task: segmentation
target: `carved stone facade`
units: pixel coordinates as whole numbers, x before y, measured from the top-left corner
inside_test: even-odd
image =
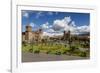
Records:
[[[25,42],[30,43],[34,41],[37,41],[38,42],[42,40],[42,33],[43,35],[42,29],[40,29],[36,31],[32,31],[32,26],[28,25],[26,27],[26,31],[24,32],[22,32],[22,42]]]

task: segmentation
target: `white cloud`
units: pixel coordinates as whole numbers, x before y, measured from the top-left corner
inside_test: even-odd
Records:
[[[59,31],[55,31],[52,27],[53,26],[48,24],[50,23],[47,22],[46,23],[42,25],[42,29],[44,30],[43,35],[46,36],[51,36],[49,37],[60,35],[62,34],[57,32]]]
[[[63,35],[63,32],[61,32],[65,30],[66,31],[70,30],[71,32],[71,34],[78,34],[86,32],[89,32],[90,31],[90,27],[88,25],[80,26],[76,26],[75,21],[72,20],[70,16],[69,17],[65,17],[62,19],[58,19],[54,20],[52,25],[51,25],[47,22],[41,25],[42,28],[44,32],[43,35],[46,36],[56,36]],[[29,23],[33,26],[35,26],[35,24],[33,23]]]
[[[67,23],[69,23],[71,20],[72,22],[72,20],[70,16],[66,17],[64,17],[64,21]]]
[[[41,12],[37,12],[36,17],[37,18],[41,17],[42,15],[43,17],[43,12],[39,11]]]
[[[51,28],[49,29],[47,29],[46,32],[56,32]]]
[[[22,15],[27,18],[29,17],[29,16],[28,12],[24,11],[22,11]]]
[[[90,32],[90,26],[84,25],[85,26],[81,26],[77,27],[77,28],[80,33],[85,32]]]
[[[75,21],[72,21],[71,17],[70,16],[68,17],[64,17],[63,19],[59,20],[54,20],[53,25],[53,29],[56,31],[64,30],[63,31],[65,30],[66,31],[70,30],[71,32],[71,34],[76,34],[85,33],[90,31],[90,27],[88,25],[80,26],[76,26]],[[69,23],[70,23],[70,24],[69,25]]]
[[[42,29],[48,29],[49,27],[49,23],[47,21],[46,23],[41,25]]]
[[[75,21],[72,21],[70,25],[73,27],[75,27],[76,26]]]
[[[86,34],[84,33],[90,32],[90,26],[86,25],[82,25],[84,26],[79,26],[72,28],[70,28],[71,32],[71,34]]]
[[[64,17],[64,19],[58,20],[54,20],[53,25],[53,29],[57,31],[58,30],[62,30],[63,29],[67,31],[71,28],[70,27],[69,23],[72,21],[70,16],[68,17]],[[72,24],[75,26],[74,21]]]
[[[51,36],[49,37],[54,36],[52,34],[47,32],[43,32],[43,36]]]
[[[65,23],[61,20],[55,20],[53,24],[54,31],[55,30],[60,30],[64,28],[65,27]]]
[[[32,21],[30,24],[30,26],[35,27],[35,25]]]
[[[55,36],[59,36],[63,35],[63,32],[58,32],[60,33],[56,32],[52,33],[48,32],[43,32],[43,36],[48,36],[52,37]]]

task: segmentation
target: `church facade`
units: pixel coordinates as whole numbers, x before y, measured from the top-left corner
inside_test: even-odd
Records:
[[[42,29],[38,29],[37,31],[32,31],[32,26],[31,25],[27,25],[26,28],[25,32],[22,32],[22,42],[30,43],[33,42],[40,42],[44,39],[46,38],[43,36],[43,32]],[[67,39],[67,41],[72,37],[73,37],[70,33],[70,31],[66,32],[65,30],[63,33],[64,34],[60,36],[48,37],[50,40],[55,40],[66,41]],[[79,38],[78,35],[77,38]]]
[[[24,32],[22,32],[22,42],[25,42],[30,43],[34,41],[40,42],[42,40],[42,36],[43,34],[42,29],[40,29],[36,31],[32,31],[32,26],[28,25],[26,27],[26,31]]]

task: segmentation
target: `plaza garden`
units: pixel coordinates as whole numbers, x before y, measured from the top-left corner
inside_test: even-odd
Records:
[[[23,42],[22,45],[22,52],[24,52],[25,54],[25,52],[37,54],[44,53],[45,54],[60,55],[65,55],[74,56],[85,57],[89,57],[90,53],[89,42],[83,42],[85,41],[81,42],[77,41],[79,42],[73,42],[69,43],[65,41],[62,41],[58,42],[60,41],[53,42],[55,41],[50,42],[52,41],[47,41],[45,42],[37,42],[27,43]]]

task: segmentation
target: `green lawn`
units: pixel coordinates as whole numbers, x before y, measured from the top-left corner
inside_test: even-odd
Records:
[[[38,53],[44,53],[48,54],[61,55],[63,54],[68,55],[73,55],[78,56],[85,57],[89,56],[89,51],[81,51],[78,49],[82,47],[80,46],[82,45],[76,44],[72,46],[68,46],[67,44],[67,46],[64,44],[59,44],[51,43],[53,44],[48,43],[44,44],[45,43],[40,43],[36,44],[22,44],[22,51],[25,52]]]

